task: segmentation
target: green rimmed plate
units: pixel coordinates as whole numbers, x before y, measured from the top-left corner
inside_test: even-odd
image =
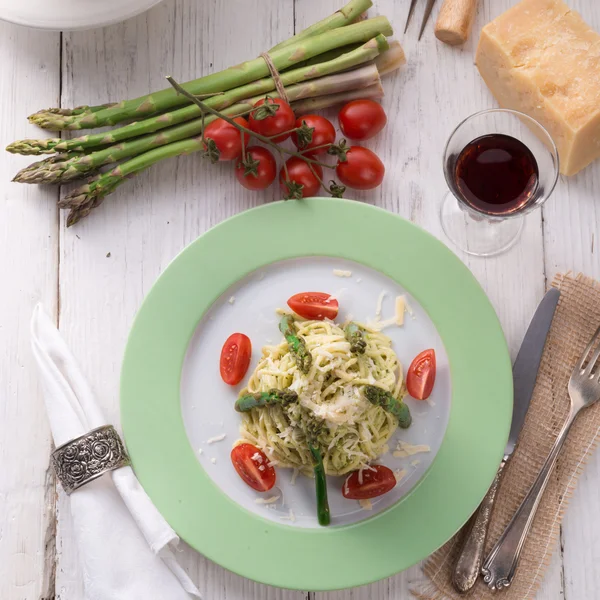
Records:
[[[512,409],[512,382],[510,361],[502,331],[489,301],[467,268],[441,243],[412,224],[390,213],[356,202],[318,198],[298,202],[276,203],[243,213],[210,230],[179,255],[157,281],[137,315],[126,350],[121,383],[123,429],[136,474],[157,507],[183,539],[203,554],[231,571],[264,583],[295,589],[328,590],[366,584],[407,568],[437,549],[466,521],[485,493],[494,476],[506,442]],[[198,334],[211,311],[239,282],[277,262],[301,258],[332,257],[352,261],[397,283],[411,295],[433,323],[449,362],[451,401],[446,431],[434,461],[410,492],[372,517],[325,529],[286,524],[255,514],[228,489],[224,494],[210,469],[227,469],[225,461],[201,462],[192,440],[181,376],[192,345],[203,345],[203,336]],[[252,309],[248,307],[248,321],[254,320]],[[297,231],[301,244],[295,243]]]

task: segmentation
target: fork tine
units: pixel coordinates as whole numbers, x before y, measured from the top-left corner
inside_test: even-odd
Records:
[[[418,41],[420,41],[425,29],[427,23],[432,11],[433,7],[435,3],[435,0],[428,0],[425,11],[418,38]]]
[[[406,22],[405,26],[404,33],[406,33],[410,21],[416,4],[416,0],[411,0],[411,5],[410,3],[409,11]]]
[[[583,372],[583,366],[588,355],[593,348],[596,344],[600,335],[600,325],[595,332],[586,348],[582,354],[581,360],[578,365],[579,370]],[[590,360],[587,367],[586,366],[585,372],[589,373],[594,365],[597,361],[600,356],[600,346],[594,354]]]

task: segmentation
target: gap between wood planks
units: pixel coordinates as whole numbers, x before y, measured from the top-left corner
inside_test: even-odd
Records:
[[[49,462],[45,482],[45,498],[44,509],[50,512],[46,533],[44,539],[44,564],[41,600],[55,600],[57,596],[56,583],[57,561],[57,497],[56,478],[52,467]],[[60,288],[60,270],[61,248],[60,223],[60,210],[57,205],[61,194],[61,186],[59,185],[57,190],[56,223],[57,254],[56,287],[56,327],[60,330],[60,305],[61,301]],[[63,78],[63,45],[64,41],[63,32],[59,32],[59,73],[58,106],[62,108]],[[59,136],[63,137],[62,131]],[[55,444],[52,443],[52,450]]]

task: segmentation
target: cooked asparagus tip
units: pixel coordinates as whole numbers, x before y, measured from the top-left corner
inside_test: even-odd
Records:
[[[328,501],[326,477],[321,452],[315,444],[309,442],[309,449],[313,458],[313,466],[315,481],[318,521],[321,526],[326,526],[330,524],[330,510]]]
[[[349,322],[345,329],[345,336],[351,346],[350,347],[351,352],[358,354],[364,354],[366,347],[366,343],[364,330],[354,322]]]
[[[312,363],[312,357],[306,346],[304,339],[298,335],[293,316],[291,315],[284,315],[280,321],[279,328],[288,343],[289,348],[294,357],[298,367],[303,374],[308,374]]]
[[[296,392],[288,390],[281,390],[273,389],[268,392],[263,392],[251,394],[246,394],[238,398],[235,404],[235,410],[239,412],[247,412],[254,408],[277,405],[285,405],[298,400],[298,396]]]
[[[393,397],[392,394],[379,387],[371,385],[366,385],[364,389],[365,396],[372,404],[380,406],[385,410],[395,416],[398,420],[400,427],[407,428],[411,425],[412,419],[408,406],[403,402]]]

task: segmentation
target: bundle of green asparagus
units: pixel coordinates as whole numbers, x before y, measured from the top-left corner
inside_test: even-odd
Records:
[[[23,183],[60,184],[83,178],[89,178],[84,184],[60,200],[59,207],[71,209],[66,224],[72,225],[85,216],[122,183],[163,159],[205,150],[206,142],[203,132],[210,123],[220,118],[249,115],[261,99],[279,97],[276,83],[266,59],[261,56],[220,72],[211,74],[179,86],[171,80],[173,87],[131,100],[97,106],[82,106],[72,109],[57,108],[42,110],[29,117],[30,122],[50,131],[71,131],[118,125],[115,129],[68,139],[58,138],[18,140],[7,147],[8,152],[26,155],[52,155],[23,169],[15,176],[14,181]],[[371,0],[352,0],[342,9],[269,50],[268,56],[295,114],[300,115],[358,98],[380,98],[383,94],[380,76],[396,69],[404,63],[404,55],[398,42],[387,41],[393,30],[385,16],[363,19],[364,12],[372,5]],[[281,149],[285,153],[310,161],[304,154]]]

